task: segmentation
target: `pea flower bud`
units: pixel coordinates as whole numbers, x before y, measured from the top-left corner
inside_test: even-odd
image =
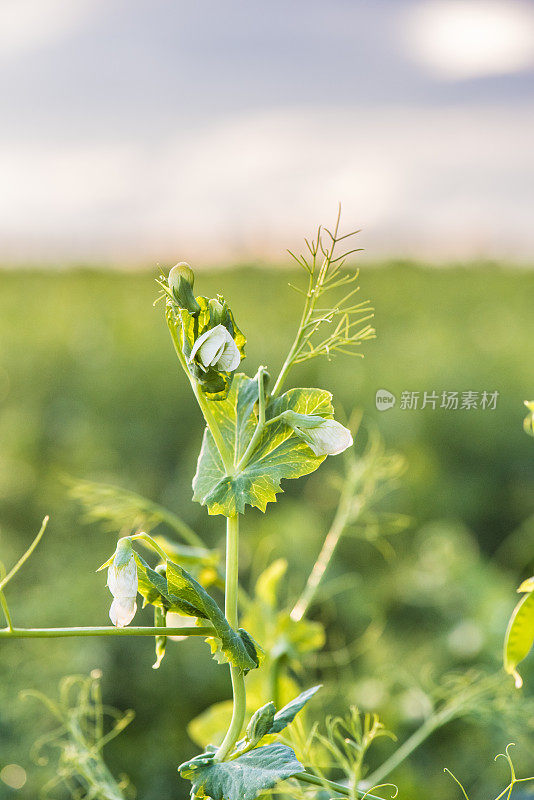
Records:
[[[195,298],[193,293],[194,279],[194,274],[189,265],[185,262],[180,262],[170,269],[168,280],[168,284],[178,305],[182,308],[186,309],[192,314],[197,316],[200,311],[200,307]]]
[[[350,430],[334,420],[314,415],[304,415],[289,410],[281,414],[285,421],[292,428],[296,435],[308,444],[316,456],[329,455],[335,455],[341,453],[353,444],[353,440]]]
[[[214,298],[209,300],[208,305],[210,313],[210,324],[214,327],[219,324],[223,323],[225,314],[225,308],[226,304],[223,305],[218,299]]]
[[[124,627],[132,621],[137,609],[136,599],[138,587],[137,567],[131,542],[128,538],[119,540],[112,562],[108,568],[108,578],[107,585],[114,598],[110,610],[109,615],[112,622],[116,627]]]
[[[194,360],[206,371],[211,367],[221,372],[232,372],[240,365],[241,355],[238,348],[229,332],[224,325],[220,324],[201,335],[194,343],[189,359],[190,364]]]
[[[275,704],[271,701],[256,711],[250,720],[246,730],[246,737],[250,743],[258,743],[266,735],[271,731],[273,725],[276,709]]]

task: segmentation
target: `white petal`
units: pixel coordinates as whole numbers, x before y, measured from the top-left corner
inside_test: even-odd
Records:
[[[194,344],[189,359],[190,364],[197,355],[202,365],[208,367],[215,363],[222,352],[226,343],[229,333],[221,323],[212,329],[207,331],[198,338]]]
[[[229,339],[225,344],[224,349],[217,362],[216,366],[218,370],[229,372],[234,371],[239,366],[241,359],[241,355],[233,339],[229,335]]]
[[[127,597],[136,597],[138,586],[137,567],[133,555],[124,567],[116,567],[114,563],[108,568],[108,587],[113,596],[117,598]]]
[[[328,455],[335,455],[341,453],[349,447],[353,445],[353,439],[350,431],[338,422],[327,418],[318,430],[319,436],[319,440],[323,448],[323,452]]]
[[[128,625],[132,620],[136,612],[137,606],[135,597],[123,597],[119,598],[115,598],[111,605],[109,615],[112,622],[116,627],[123,627]]]
[[[296,425],[294,428],[297,434],[303,438],[317,456],[328,455],[335,455],[341,453],[353,444],[353,439],[350,431],[338,422],[331,419],[318,418],[317,425],[299,428]]]

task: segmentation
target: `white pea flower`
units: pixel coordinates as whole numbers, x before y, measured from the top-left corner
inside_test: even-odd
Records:
[[[196,357],[198,364],[206,370],[211,366],[220,371],[229,372],[233,371],[239,366],[241,359],[241,355],[232,337],[224,325],[220,324],[207,331],[196,340],[192,349],[189,360],[190,364]]]
[[[136,599],[138,588],[137,568],[130,540],[122,540],[118,544],[114,558],[108,569],[108,578],[107,585],[114,598],[110,610],[109,615],[113,624],[118,627],[124,627],[132,621],[137,609]]]
[[[114,599],[111,605],[109,615],[112,622],[116,627],[125,627],[130,623],[135,615],[137,608],[137,604],[135,598],[114,598]]]
[[[339,454],[354,444],[351,431],[335,420],[313,415],[300,414],[290,411],[283,413],[284,419],[291,427],[297,436],[307,443],[316,456]]]

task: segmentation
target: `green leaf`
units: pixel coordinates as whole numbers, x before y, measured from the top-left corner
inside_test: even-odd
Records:
[[[517,605],[511,617],[505,637],[504,652],[504,669],[515,678],[516,687],[521,688],[523,681],[517,670],[517,666],[529,653],[534,642],[534,592],[525,595]]]
[[[166,611],[175,611],[202,619],[209,619],[215,629],[216,635],[207,639],[216,660],[222,663],[231,662],[244,672],[258,667],[262,651],[246,631],[241,629],[234,631],[216,602],[193,576],[180,566],[170,561],[166,562],[164,574],[151,568],[139,554],[135,553],[138,577],[138,590],[145,600],[145,605],[149,603]]]
[[[319,467],[326,456],[315,456],[310,447],[297,436],[289,426],[281,420],[267,424],[250,459],[243,469],[232,475],[227,474],[210,432],[206,428],[196,474],[193,481],[194,500],[208,507],[208,513],[230,516],[243,512],[247,504],[265,511],[267,503],[276,501],[276,494],[282,491],[280,480],[287,478],[297,478],[310,473]],[[227,443],[232,447],[234,464],[238,464],[256,429],[257,421],[254,409],[258,398],[258,382],[242,374],[236,374],[228,398],[212,406],[215,419]],[[332,397],[328,391],[314,389],[292,389],[270,403],[266,411],[266,420],[272,420],[288,409],[303,414],[315,414],[328,418],[333,418]]]
[[[138,553],[134,553],[137,567],[138,583],[138,590],[144,599],[146,604],[150,604],[168,611],[176,611],[186,615],[205,619],[209,618],[202,607],[184,597],[180,597],[169,588],[167,578],[159,572],[153,569],[149,565]]]
[[[210,620],[218,636],[207,638],[217,661],[229,661],[242,670],[246,671],[256,668],[259,664],[258,647],[246,632],[240,629],[236,632],[229,624],[224,614],[215,601],[193,577],[180,566],[168,560],[166,571],[168,590],[172,596],[201,611],[201,616]]]
[[[191,779],[193,794],[200,797],[206,796],[216,800],[252,800],[265,791],[271,789],[279,782],[304,771],[304,767],[297,759],[292,749],[284,745],[277,743],[254,749],[233,760],[221,762],[213,762],[214,753],[207,753],[181,765],[179,771],[182,777]]]
[[[321,685],[316,685],[300,694],[275,714],[273,723],[271,727],[267,732],[268,734],[278,733],[290,724],[305,705],[321,687]]]
[[[271,731],[274,721],[276,709],[274,703],[270,701],[255,712],[252,716],[246,730],[246,739],[250,742],[257,743]]]

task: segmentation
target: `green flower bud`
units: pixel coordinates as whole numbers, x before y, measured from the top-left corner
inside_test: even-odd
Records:
[[[185,262],[180,262],[170,269],[168,280],[168,284],[179,307],[187,310],[193,315],[198,315],[200,312],[200,307],[194,296],[193,290],[194,282],[194,274],[189,265]]]
[[[256,711],[253,715],[246,729],[246,737],[249,742],[258,743],[263,737],[269,733],[273,725],[276,708],[273,702],[271,701]]]
[[[214,298],[209,300],[210,326],[214,327],[220,324],[224,324],[225,319],[226,315],[226,311],[225,304],[224,305],[217,299]]]

